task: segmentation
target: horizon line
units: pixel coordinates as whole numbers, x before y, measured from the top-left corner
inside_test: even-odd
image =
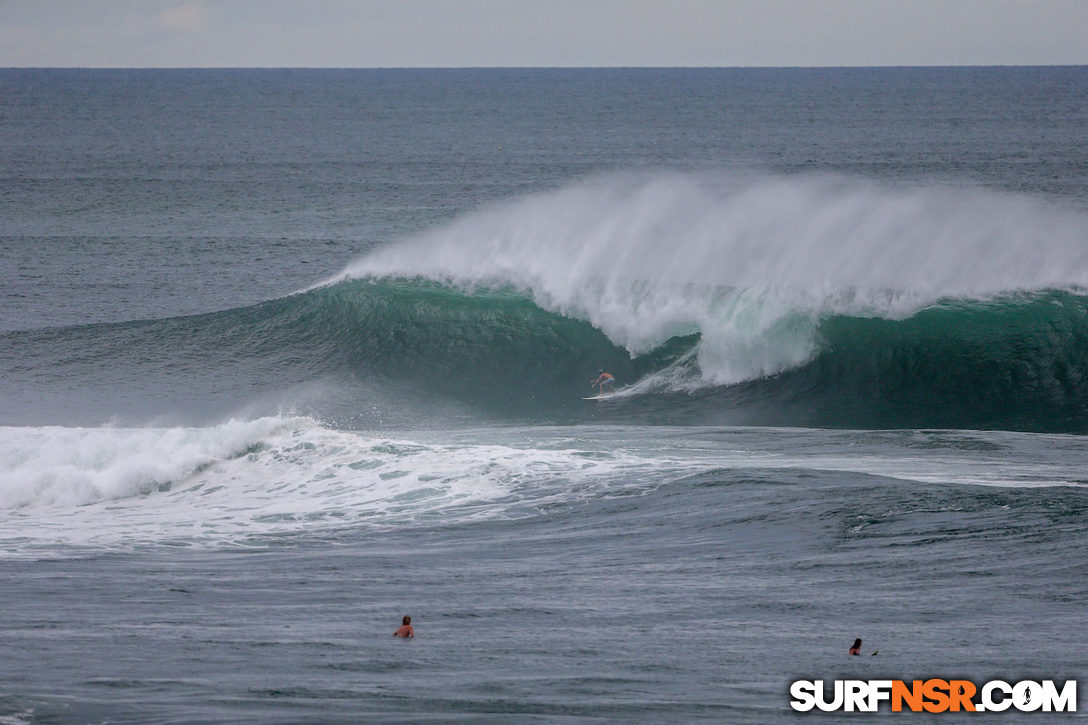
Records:
[[[59,65],[22,65],[0,66],[0,70],[743,70],[747,69],[760,70],[778,69],[783,70],[848,69],[989,68],[1071,68],[1088,67],[1088,62],[1082,63],[999,63],[929,64],[771,65],[502,65],[429,66],[425,65],[346,66],[232,65],[185,66],[159,65],[138,66],[88,65],[65,66]]]

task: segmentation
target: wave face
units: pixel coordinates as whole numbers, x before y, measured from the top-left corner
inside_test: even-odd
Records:
[[[946,298],[984,298],[1013,291],[1077,287],[1088,285],[1088,218],[1083,214],[1053,208],[1033,198],[959,189],[890,189],[834,177],[730,178],[678,175],[598,180],[471,215],[450,226],[363,257],[345,270],[349,277],[421,277],[464,289],[506,285],[525,292],[542,308],[588,321],[633,355],[645,353],[678,335],[700,333],[699,362],[704,380],[714,384],[734,383],[786,370],[810,359],[815,351],[813,333],[819,320],[833,314],[900,318]]]
[[[970,426],[1082,431],[1085,395],[1085,288],[1088,282],[1088,215],[1032,197],[971,189],[885,187],[839,177],[723,178],[719,176],[658,175],[601,179],[485,210],[440,229],[366,255],[348,267],[342,276],[367,280],[426,279],[476,299],[495,287],[517,291],[539,307],[567,319],[585,320],[630,355],[629,366],[604,356],[630,386],[624,394],[625,416],[648,411],[676,420],[766,422],[856,426]]]
[[[187,404],[209,415],[299,413],[349,427],[442,425],[445,419],[567,422],[582,420],[885,427],[964,427],[1076,432],[1085,430],[1088,381],[1088,215],[1033,197],[976,190],[880,187],[860,180],[825,177],[732,177],[661,175],[601,178],[479,211],[433,231],[383,247],[356,260],[336,278],[298,294],[252,306],[191,317],[8,333],[3,363],[16,403],[21,395],[42,410],[41,390],[74,379],[84,402],[97,396],[100,411],[145,418],[165,415]],[[616,397],[600,404],[581,401],[602,366],[626,385]],[[166,400],[167,407],[137,410],[137,403]],[[57,409],[78,407],[67,399]]]
[[[821,321],[818,331],[818,352],[809,363],[768,379],[737,387],[737,393],[760,402],[768,416],[783,422],[787,418],[772,412],[777,402],[779,412],[800,406],[804,409],[791,413],[814,423],[860,427],[990,428],[1072,432],[1084,431],[1088,420],[1088,296],[1052,291],[1003,296],[985,301],[948,300],[927,307],[904,319],[864,318],[835,315]]]

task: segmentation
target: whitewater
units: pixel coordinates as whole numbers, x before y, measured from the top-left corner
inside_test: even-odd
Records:
[[[686,440],[714,433],[704,429],[656,432],[677,440],[655,444],[614,426],[587,431],[565,428],[464,431],[456,436],[419,431],[388,438],[332,429],[305,418],[264,418],[251,421],[231,421],[208,428],[77,429],[73,428],[0,429],[5,445],[0,503],[10,516],[0,547],[8,556],[25,556],[56,547],[122,552],[138,547],[254,547],[281,535],[324,535],[351,528],[382,530],[432,520],[461,524],[481,519],[512,520],[534,516],[548,507],[599,496],[638,494],[713,471],[816,470],[861,473],[907,482],[935,482],[1002,487],[1083,486],[1086,454],[1058,463],[1036,453],[1027,460],[1006,460],[1010,450],[1038,446],[1066,450],[1063,438],[1027,439],[1008,433],[1000,457],[985,453],[943,458],[911,450],[914,435],[888,435],[886,442],[897,454],[843,456],[834,447],[837,436],[816,436],[801,430],[777,431],[805,448],[805,455],[767,443],[756,429],[735,429],[715,447]],[[969,449],[979,434],[966,434],[951,446]]]
[[[774,374],[809,360],[815,351],[815,330],[820,319],[832,315],[901,319],[935,303],[950,300],[982,301],[998,296],[1054,290],[1082,291],[1088,281],[1088,215],[1029,197],[978,189],[886,187],[849,178],[658,175],[629,178],[602,178],[468,215],[448,226],[381,249],[353,262],[337,279],[361,277],[422,277],[467,290],[513,287],[545,309],[590,322],[634,356],[652,351],[674,337],[700,333],[697,357],[704,381],[722,385]]]

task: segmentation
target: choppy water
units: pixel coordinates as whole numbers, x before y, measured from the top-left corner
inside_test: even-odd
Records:
[[[771,722],[790,718],[788,687],[794,679],[878,678],[1075,679],[1085,671],[1085,443],[1088,359],[1087,72],[1082,68],[998,69],[347,71],[0,71],[0,576],[4,582],[0,717],[8,722],[641,721]],[[607,401],[582,401],[601,366],[615,372],[622,389]],[[881,655],[849,661],[843,653],[857,635]],[[407,643],[388,636],[408,612],[419,636]]]

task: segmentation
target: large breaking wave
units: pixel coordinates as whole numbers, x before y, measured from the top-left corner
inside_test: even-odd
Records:
[[[586,321],[631,356],[627,366],[581,340],[564,360],[584,362],[574,351],[589,350],[632,382],[625,396],[666,396],[623,412],[636,415],[648,406],[674,420],[766,420],[837,425],[1004,427],[1083,430],[1088,356],[1084,290],[1088,284],[1088,216],[1035,197],[952,187],[893,188],[841,177],[746,177],[657,175],[599,179],[481,211],[444,227],[362,257],[346,269],[340,279],[430,281],[475,300],[495,289],[511,290],[561,318]],[[534,345],[516,366],[549,356]]]
[[[675,336],[701,334],[698,356],[703,380],[715,384],[734,383],[786,370],[812,358],[818,321],[832,314],[900,319],[945,299],[983,299],[1012,292],[1080,288],[1088,283],[1088,220],[1083,214],[1059,209],[1031,197],[947,188],[895,189],[835,177],[737,178],[661,175],[592,181],[466,216],[451,225],[362,257],[344,271],[347,277],[422,277],[462,289],[509,286],[523,292],[542,308],[589,322],[635,356],[653,350]]]
[[[823,177],[730,177],[655,175],[598,179],[486,209],[364,255],[336,277],[301,293],[247,308],[174,319],[11,333],[7,342],[37,358],[6,365],[11,376],[40,380],[76,377],[108,391],[112,402],[138,384],[140,398],[183,387],[187,399],[211,400],[228,394],[264,400],[264,413],[298,412],[350,426],[376,424],[348,413],[362,409],[415,410],[394,422],[426,425],[447,401],[470,406],[472,417],[568,422],[588,419],[680,423],[754,423],[856,427],[975,427],[1078,432],[1088,429],[1088,215],[1035,197],[973,189],[881,187],[854,179]],[[609,368],[627,387],[604,405],[581,401],[599,367]]]

